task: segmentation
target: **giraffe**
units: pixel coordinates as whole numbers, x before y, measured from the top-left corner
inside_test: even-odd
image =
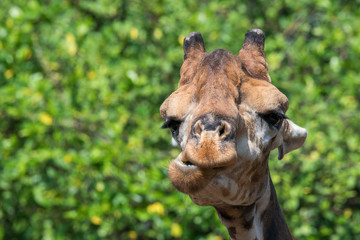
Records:
[[[264,52],[265,35],[261,29],[253,29],[246,33],[243,45],[237,56],[223,49],[206,52],[203,39],[200,33],[190,33],[184,40],[183,48],[184,52],[178,87],[163,103],[160,108],[160,113],[164,121],[162,128],[169,128],[172,133],[172,143],[181,147],[181,153],[169,163],[169,177],[175,188],[189,196],[195,204],[202,206],[214,206],[221,222],[227,229],[231,239],[293,239],[280,208],[270,174],[268,163],[270,151],[277,148],[279,161],[285,154],[302,146],[307,136],[307,130],[294,124],[285,114],[289,105],[287,97],[272,85]]]

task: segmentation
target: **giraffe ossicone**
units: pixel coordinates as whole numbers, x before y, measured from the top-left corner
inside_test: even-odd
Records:
[[[194,203],[203,206],[214,206],[222,223],[227,227],[231,239],[292,239],[291,235],[280,209],[268,167],[269,152],[277,148],[279,153],[278,159],[282,159],[285,154],[302,146],[307,136],[307,131],[289,120],[285,114],[289,105],[287,97],[272,85],[264,52],[265,35],[259,28],[246,32],[243,46],[237,56],[225,50],[219,49],[206,53],[203,39],[200,33],[190,33],[183,41],[184,54],[178,89],[169,96],[161,106],[160,113],[165,122],[163,128],[171,128],[173,142],[180,146],[181,152],[178,157],[169,163],[169,177],[173,185],[180,191],[190,196]]]

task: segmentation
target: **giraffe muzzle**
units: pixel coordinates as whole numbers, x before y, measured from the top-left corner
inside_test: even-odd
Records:
[[[202,119],[196,121],[192,128],[191,136],[187,143],[183,152],[183,157],[180,159],[185,166],[193,167],[194,166],[205,169],[210,169],[221,170],[234,165],[237,158],[235,143],[235,130],[231,123],[225,120],[211,121],[205,121]]]
[[[183,152],[182,163],[185,165],[190,167],[195,166],[206,169],[224,169],[233,165],[236,161],[235,134],[235,128],[229,120],[221,116],[214,116],[211,114],[206,114],[194,120],[191,130],[189,139],[187,142]]]

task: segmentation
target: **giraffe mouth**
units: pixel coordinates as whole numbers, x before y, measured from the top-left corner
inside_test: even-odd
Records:
[[[183,153],[180,153],[178,157],[170,162],[168,170],[170,180],[176,189],[186,194],[191,194],[197,192],[205,187],[211,180],[215,176],[217,171],[210,169],[202,168],[196,165],[192,161],[188,161],[183,158]]]
[[[176,159],[172,160],[181,168],[185,168],[183,169],[190,168],[199,168],[199,166],[197,166],[197,165],[193,163],[194,162],[190,160],[185,157],[184,158],[184,154],[185,153],[181,152]]]
[[[179,163],[180,164],[183,166],[186,165],[184,166],[191,167],[196,167],[201,168],[192,162],[188,160],[187,161]],[[219,170],[218,171],[226,169],[226,167],[215,167],[211,169],[215,170]]]
[[[191,162],[189,161],[187,161],[183,163],[187,166],[197,166],[195,165]]]
[[[187,160],[183,160],[181,156],[180,157],[181,153],[177,158],[172,161],[173,162],[175,163],[178,168],[187,173],[190,174],[195,171],[201,171],[202,169],[202,168],[192,162],[193,161]]]
[[[237,154],[235,146],[235,142],[223,141],[212,138],[206,138],[199,142],[198,142],[193,139],[188,142],[183,150],[176,159],[172,160],[169,165],[169,177],[173,185],[180,191],[187,194],[193,194],[206,187],[216,175],[234,166],[237,161]]]

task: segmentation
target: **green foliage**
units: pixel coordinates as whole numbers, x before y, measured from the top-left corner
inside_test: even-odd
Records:
[[[246,31],[254,27],[263,29],[267,36],[265,49],[273,82],[291,100],[288,116],[298,124],[307,128],[310,134],[304,147],[290,154],[280,162],[271,157],[270,167],[280,202],[289,225],[297,239],[360,239],[360,170],[359,79],[360,30],[357,24],[360,20],[359,1],[322,0],[274,1],[188,1],[175,2],[167,0],[146,1],[108,0],[79,1],[75,0],[2,0],[0,6],[0,239],[215,239],[228,238],[226,231],[211,207],[198,207],[172,187],[167,175],[167,163],[178,154],[178,150],[170,148],[169,133],[160,130],[159,105],[176,88],[182,59],[182,40],[190,31],[202,32],[208,52],[218,47],[227,49],[236,54],[240,48]]]

